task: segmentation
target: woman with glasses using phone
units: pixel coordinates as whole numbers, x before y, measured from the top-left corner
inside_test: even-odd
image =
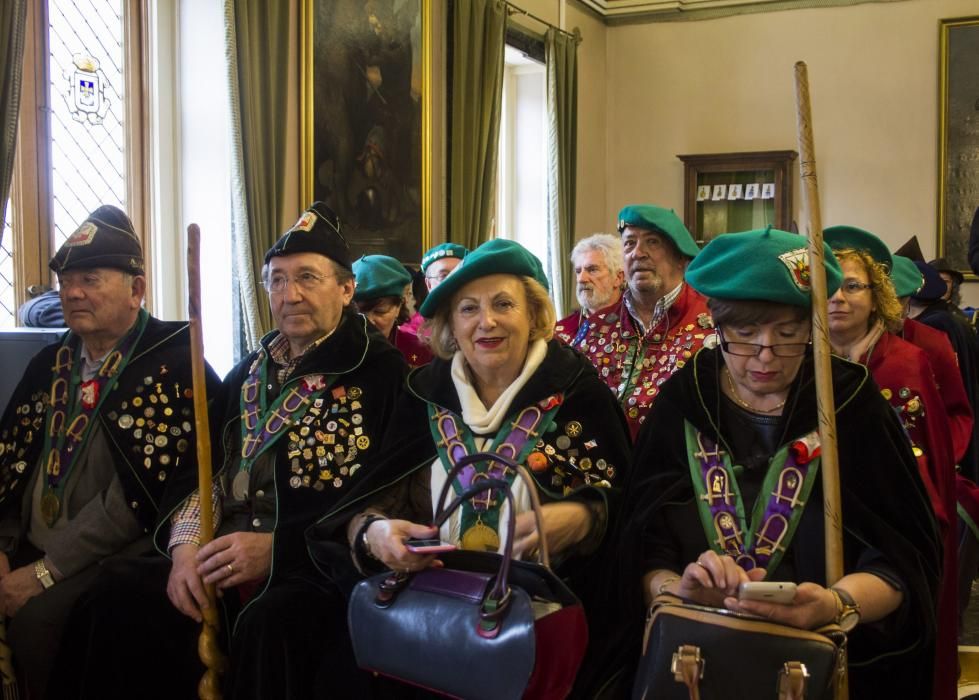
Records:
[[[811,308],[807,240],[795,234],[769,229],[717,236],[689,265],[685,281],[708,298],[717,335],[661,388],[661,393],[637,439],[619,556],[629,580],[640,581],[647,606],[657,594],[670,593],[700,604],[760,615],[782,624],[813,630],[834,621],[850,632],[851,697],[927,697],[935,627],[932,596],[940,567],[934,520],[909,445],[896,418],[863,367],[833,359],[833,376],[843,508],[845,576],[830,587],[825,577],[822,496],[818,472],[821,460],[811,339]],[[790,603],[738,600],[739,584],[763,580],[799,583]],[[834,292],[843,280],[838,263],[826,249],[827,286]],[[637,599],[629,615],[636,631],[642,618]]]
[[[931,365],[925,352],[893,333],[903,327],[901,308],[889,272],[893,265],[892,256],[884,243],[872,233],[850,226],[835,226],[824,231],[825,241],[833,249],[843,272],[842,286],[829,300],[828,316],[830,339],[835,354],[866,366],[883,396],[894,409],[907,433],[939,524],[944,545],[943,578],[938,612],[940,633],[936,653],[936,698],[954,698],[956,690],[957,594],[955,459],[950,425]]]

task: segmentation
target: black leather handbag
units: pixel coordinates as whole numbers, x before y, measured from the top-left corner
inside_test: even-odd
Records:
[[[514,500],[507,481],[488,478],[465,490],[446,507],[442,509],[448,489],[459,470],[472,463],[490,459],[505,463],[527,481],[540,532],[541,512],[533,480],[525,469],[497,454],[478,453],[460,460],[447,477],[433,525],[438,528],[465,500],[491,489],[509,500],[509,526],[502,554],[459,550],[440,555],[444,568],[433,567],[408,575],[391,572],[367,579],[356,585],[348,608],[348,624],[359,667],[449,696],[470,699],[503,700],[509,698],[564,698],[570,692],[587,644],[587,625],[580,601],[550,569],[544,538],[540,538],[539,563],[511,559],[515,521]]]
[[[832,700],[845,677],[846,659],[846,634],[835,624],[812,631],[779,624],[753,616],[685,602],[676,596],[662,594],[653,601],[647,620],[643,653],[633,691],[633,700],[657,699],[668,700],[761,700],[768,698],[783,700]]]

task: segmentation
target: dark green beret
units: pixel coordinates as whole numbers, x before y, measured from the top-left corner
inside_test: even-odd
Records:
[[[893,254],[893,266],[890,272],[890,276],[898,298],[914,295],[924,286],[924,277],[912,260],[901,255]]]
[[[398,260],[390,256],[376,254],[363,256],[354,262],[352,268],[356,278],[356,289],[353,297],[355,301],[363,301],[388,296],[401,297],[404,292],[405,286],[411,282],[411,276]]]
[[[421,268],[422,272],[426,271],[429,265],[437,260],[444,258],[455,258],[460,260],[464,259],[468,252],[468,249],[461,245],[453,243],[443,243],[428,250],[423,256],[421,260]]]
[[[546,289],[550,288],[539,259],[520,244],[510,240],[500,239],[493,239],[481,245],[469,253],[445,280],[429,293],[419,310],[423,317],[432,318],[440,306],[449,302],[457,291],[473,280],[493,274],[509,274],[532,277]]]
[[[707,297],[737,300],[760,300],[806,307],[811,307],[811,284],[808,249],[808,241],[804,236],[769,228],[741,233],[723,234],[712,239],[687,267],[685,279],[696,290]],[[834,294],[841,284],[842,274],[839,264],[829,247],[824,242],[824,250],[828,296]]]
[[[104,205],[93,211],[79,227],[69,237],[49,262],[49,266],[56,274],[72,269],[88,269],[102,267],[118,269],[130,274],[139,275],[145,274],[142,249],[131,222],[125,213],[112,205]]]
[[[317,253],[327,257],[349,270],[351,269],[349,246],[341,233],[341,223],[336,214],[324,202],[316,201],[304,212],[296,223],[278,239],[265,255],[264,261],[266,265],[274,257],[306,252]]]
[[[824,240],[834,251],[849,248],[865,251],[877,262],[883,264],[888,271],[892,268],[893,260],[891,252],[881,239],[872,233],[852,226],[844,225],[839,225],[824,229]]]
[[[619,212],[617,230],[621,234],[626,226],[632,226],[652,231],[666,235],[675,245],[681,254],[689,258],[693,258],[699,253],[699,249],[690,233],[676,214],[672,210],[652,205],[631,205],[625,207]]]

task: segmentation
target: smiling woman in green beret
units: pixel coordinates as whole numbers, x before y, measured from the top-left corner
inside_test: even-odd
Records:
[[[811,336],[811,284],[806,238],[772,228],[718,236],[687,267],[686,282],[707,297],[717,335],[665,384],[637,440],[619,557],[632,581],[642,582],[646,605],[658,594],[671,593],[700,604],[760,615],[780,623],[812,630],[834,621],[850,631],[850,659],[861,667],[851,669],[851,697],[925,697],[914,688],[930,686],[908,671],[930,661],[935,624],[931,603],[939,564],[934,522],[911,453],[896,417],[860,366],[834,359],[832,366],[844,511],[845,576],[831,586],[825,577],[819,443]],[[794,601],[784,604],[738,600],[739,583],[759,580],[799,582]],[[828,290],[833,293],[841,284],[841,270],[827,246],[825,253]],[[638,634],[644,606],[637,596],[628,616]],[[761,689],[750,691],[731,678],[730,697],[754,697]],[[728,499],[706,498],[712,493],[728,493]],[[822,697],[823,689],[809,688],[813,697]],[[894,682],[894,695],[880,691]],[[766,537],[777,539],[776,547],[766,546]]]
[[[544,533],[559,574],[573,578],[570,585],[587,600],[592,558],[605,538],[613,488],[627,477],[629,441],[623,412],[587,358],[551,338],[556,316],[541,263],[534,255],[515,242],[496,239],[470,252],[447,278],[431,291],[419,310],[431,323],[431,344],[438,358],[408,375],[406,398],[397,412],[385,446],[391,445],[391,467],[374,474],[378,497],[347,531],[357,561],[365,570],[380,565],[397,570],[417,571],[431,564],[434,555],[412,552],[404,544],[409,537],[440,539],[462,549],[499,551],[506,539],[509,506],[503,498],[488,506],[480,497],[467,502],[437,531],[431,528],[434,502],[453,465],[464,455],[480,451],[500,451],[530,470],[543,503]],[[513,484],[517,512],[513,548],[519,557],[535,556],[539,541],[526,485],[505,465],[484,462],[462,473],[454,485],[455,492],[485,476],[505,479]]]

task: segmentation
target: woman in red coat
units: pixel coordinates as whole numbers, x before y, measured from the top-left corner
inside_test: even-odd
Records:
[[[944,547],[943,580],[939,599],[934,698],[956,698],[957,600],[956,529],[950,525],[956,520],[955,459],[949,422],[930,362],[925,352],[891,332],[902,327],[901,307],[889,274],[893,258],[884,243],[871,233],[850,226],[838,226],[825,230],[825,240],[834,250],[843,272],[842,286],[829,300],[828,314],[830,337],[834,352],[844,358],[866,365],[884,396],[897,413],[909,437],[941,528]]]

